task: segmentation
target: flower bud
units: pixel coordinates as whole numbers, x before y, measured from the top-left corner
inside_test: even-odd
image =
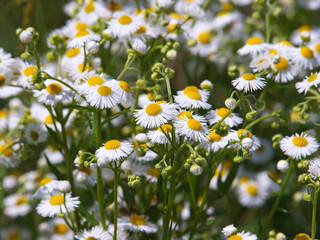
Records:
[[[301,39],[305,42],[309,42],[310,40],[310,32],[308,31],[304,31],[300,33],[300,35]]]
[[[284,233],[280,232],[276,234],[275,239],[278,240],[286,240],[286,235]]]
[[[188,40],[187,45],[188,47],[192,47],[191,48],[196,46],[197,44],[197,40],[192,38]]]
[[[176,50],[170,50],[166,53],[166,57],[170,60],[175,60],[177,56],[177,54]]]
[[[222,232],[226,237],[230,237],[232,235],[236,234],[238,231],[236,227],[235,228],[233,224],[232,224],[230,225],[229,225],[223,228]]]
[[[201,157],[197,157],[195,160],[196,164],[200,165],[201,166],[205,166],[206,165],[206,161],[205,158]]]
[[[31,42],[33,38],[33,32],[29,30],[24,30],[20,33],[19,37],[20,41],[25,44],[31,43]]]
[[[268,233],[269,237],[274,238],[276,234],[275,230],[273,230],[269,231],[269,235]]]
[[[233,98],[227,98],[225,101],[225,106],[229,109],[233,109],[234,108],[236,104],[236,100]]]
[[[75,166],[77,167],[81,167],[83,165],[83,161],[80,157],[76,157],[76,159],[74,161]]]
[[[30,60],[32,57],[31,53],[27,52],[25,52],[20,55],[21,59],[25,60],[26,61]]]
[[[146,82],[147,83],[145,79],[138,79],[136,82],[136,86],[141,87],[142,87],[146,86]]]
[[[161,26],[165,27],[169,25],[170,21],[169,23],[169,20],[163,20],[162,22],[161,20],[161,24],[160,22]]]
[[[213,85],[211,81],[207,80],[203,80],[200,85],[200,87],[201,89],[211,91],[213,89]]]
[[[144,144],[147,143],[148,139],[147,140],[147,135],[145,133],[141,133],[135,136],[135,140],[140,144]]]
[[[306,193],[303,195],[303,199],[306,201],[311,201],[311,195],[312,194]]]
[[[254,110],[252,111],[247,113],[246,116],[245,116],[248,121],[252,121],[256,118],[257,112],[258,111]]]
[[[77,182],[81,183],[85,183],[86,182],[88,178],[88,174],[84,172],[80,171],[79,171],[76,177]]]
[[[257,110],[263,110],[265,107],[265,102],[262,100],[260,100],[258,99],[255,104],[256,105],[254,105]]]
[[[277,165],[277,169],[281,172],[283,173],[287,171],[289,168],[289,163],[285,160],[282,160],[278,161]]]
[[[98,52],[100,46],[98,42],[92,41],[91,41],[87,43],[86,46],[86,47],[89,52],[89,53],[94,54]]]
[[[244,149],[249,150],[252,148],[253,144],[253,140],[251,138],[247,137],[241,140],[241,145]]]
[[[114,38],[114,34],[108,29],[106,29],[102,31],[102,35],[105,39],[110,40],[112,40]]]
[[[139,54],[144,55],[148,50],[147,45],[141,40],[136,38],[134,39],[133,39],[131,43],[132,47],[132,49],[138,53]]]
[[[239,156],[237,156],[233,158],[233,160],[235,163],[239,163],[243,161],[243,157]]]
[[[201,175],[202,173],[202,169],[198,164],[194,163],[190,168],[190,173],[191,173],[196,176]]]
[[[71,191],[71,185],[69,181],[63,180],[64,181],[59,181],[58,190],[63,193],[67,193]]]

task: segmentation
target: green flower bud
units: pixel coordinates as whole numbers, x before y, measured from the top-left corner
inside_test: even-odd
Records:
[[[190,164],[186,163],[184,165],[184,169],[189,170],[191,166]]]
[[[166,57],[169,58],[167,59],[171,61],[176,59],[177,55],[177,54],[176,50],[170,50],[166,53]]]
[[[193,161],[192,158],[188,158],[187,157],[186,162],[191,165],[192,163],[193,165]]]
[[[138,79],[135,84],[136,84],[137,87],[145,87],[147,83],[148,82],[144,79]]]
[[[311,195],[312,194],[306,193],[303,195],[303,199],[306,201],[311,201]]]
[[[197,157],[195,160],[196,163],[201,166],[205,166],[207,162],[206,162],[205,158],[201,157]]]
[[[237,156],[233,158],[233,160],[235,163],[239,163],[243,161],[243,157],[239,156]]]
[[[174,42],[173,47],[173,49],[178,50],[180,49],[180,43],[178,42]]]
[[[255,104],[255,108],[258,110],[263,110],[265,107],[265,102],[262,100],[260,100],[258,99]]]
[[[269,237],[270,237],[274,238],[276,235],[276,234],[275,230],[271,230],[270,232],[269,230]]]
[[[52,61],[56,60],[56,56],[54,52],[53,51],[49,51],[46,55],[46,57],[48,61]]]
[[[162,22],[161,20],[161,24],[160,22],[161,26],[166,27],[168,26],[170,22],[168,21],[170,20],[163,20]]]
[[[246,118],[248,121],[252,121],[256,118],[257,112],[258,111],[254,110],[246,114]]]
[[[190,38],[187,43],[187,46],[191,48],[196,46],[197,44],[197,40],[192,38]]]
[[[161,165],[159,164],[155,164],[155,169],[159,171],[162,169]]]
[[[30,60],[32,58],[32,54],[28,52],[25,52],[20,55],[21,59],[25,60],[26,61]]]
[[[281,14],[282,8],[280,7],[276,7],[273,11],[272,15],[275,17],[277,17]]]
[[[175,71],[174,70],[170,68],[166,68],[165,70],[165,74],[169,77],[167,78],[173,78],[175,74]]]
[[[253,18],[258,20],[261,19],[261,15],[260,11],[256,11],[252,13],[252,16]]]

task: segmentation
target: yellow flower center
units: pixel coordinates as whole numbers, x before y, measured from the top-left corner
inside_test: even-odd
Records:
[[[282,57],[281,57],[279,62],[273,65],[277,68],[277,69],[281,71],[287,69],[289,64],[287,59],[286,59]]]
[[[312,29],[310,25],[303,25],[299,27],[299,32],[307,31],[311,31],[311,29]]]
[[[13,153],[13,150],[10,148],[8,148],[9,146],[5,144],[4,145],[0,145],[0,154],[2,154],[7,157],[11,157]]]
[[[145,33],[147,29],[145,25],[141,25],[143,26],[140,26],[138,30],[137,29],[136,34],[140,34]]]
[[[12,232],[8,234],[8,240],[20,240],[21,238],[21,237],[20,233],[16,232]]]
[[[46,89],[48,93],[53,95],[58,94],[62,91],[62,86],[58,83],[53,83],[49,84],[46,88]]]
[[[257,37],[252,37],[248,39],[246,43],[246,44],[251,45],[261,44],[263,42],[261,38]]]
[[[201,100],[202,97],[201,96],[198,92],[192,91],[188,91],[186,94],[186,96],[192,99],[197,100]]]
[[[211,142],[220,141],[222,137],[220,135],[216,134],[216,130],[214,130],[207,136],[209,137],[209,141]]]
[[[145,218],[141,217],[143,216],[137,215],[132,215],[134,216],[130,217],[130,220],[129,220],[132,224],[140,226],[141,225],[145,225],[146,221]]]
[[[54,122],[54,120],[51,115],[48,115],[45,119],[45,121],[44,119],[45,124],[53,124]]]
[[[275,171],[268,171],[268,176],[273,179],[276,180],[278,180],[280,177],[279,173],[278,173]]]
[[[86,13],[90,13],[90,12],[94,11],[95,8],[94,3],[95,2],[91,1],[85,6],[84,10]]]
[[[79,31],[80,30],[85,30],[87,28],[87,24],[85,23],[78,22],[76,25],[76,29]]]
[[[226,3],[222,3],[221,5],[221,9],[225,11],[229,11],[233,10],[233,5],[231,3],[227,2]]]
[[[114,2],[110,2],[107,7],[109,10],[114,11],[118,11],[122,9],[122,5],[120,3]]]
[[[250,73],[246,73],[242,75],[242,78],[246,80],[250,81],[254,79],[255,79],[255,78],[254,74]]]
[[[318,75],[317,74],[313,74],[309,76],[307,81],[310,82],[312,82],[317,79]]]
[[[309,240],[310,238],[311,237],[307,234],[303,233],[300,233],[296,235],[295,238],[297,240]]]
[[[126,15],[123,16],[118,19],[118,22],[123,25],[130,24],[132,22],[132,18],[130,16]]]
[[[101,86],[99,87],[98,87],[97,91],[99,94],[103,96],[107,96],[111,94],[112,93],[112,89],[110,87],[106,86]]]
[[[91,86],[98,85],[104,84],[102,83],[104,82],[103,78],[102,78],[98,76],[92,76],[94,77],[90,77],[87,81],[87,84]]]
[[[26,67],[23,72],[24,75],[28,77],[29,76],[35,73],[33,72],[38,68],[35,66],[28,66],[30,67]]]
[[[200,122],[196,120],[192,119],[189,119],[187,123],[188,127],[194,130],[198,131],[202,129],[202,126]]]
[[[109,150],[111,150],[116,149],[120,147],[120,141],[113,139],[114,140],[110,140],[105,143],[104,147]]]
[[[85,30],[79,30],[75,36],[76,38],[85,36],[89,34],[89,32]]]
[[[275,55],[279,52],[275,49],[271,49],[270,51],[269,49],[269,55]]]
[[[222,11],[218,13],[217,16],[218,17],[224,16],[228,14],[230,12],[228,11]]]
[[[157,129],[162,132],[162,131],[167,132],[171,132],[172,130],[172,126],[169,124],[165,124],[163,125]]]
[[[146,173],[151,176],[157,178],[159,177],[159,171],[154,168],[150,168],[146,170]]]
[[[68,58],[71,58],[77,56],[79,54],[80,50],[79,48],[74,48],[67,50],[66,53],[65,53]]]
[[[313,52],[309,47],[305,46],[304,46],[302,47],[301,47],[300,51],[302,55],[306,58],[310,59],[314,57],[314,53]]]
[[[247,131],[249,134],[249,136],[247,137],[252,138],[252,134],[249,130],[245,129],[240,129],[237,131],[238,137],[240,135],[245,131]]]
[[[227,240],[242,240],[242,237],[238,235],[234,235],[230,236]]]
[[[50,178],[44,178],[40,181],[39,185],[42,186],[47,184],[53,180]]]
[[[126,92],[130,92],[131,91],[131,87],[130,86],[127,82],[123,81],[121,81],[120,80],[119,85],[121,88],[122,89]]]
[[[5,76],[4,76],[0,74],[0,87],[1,87],[5,84],[6,80]]]
[[[68,232],[68,227],[64,224],[57,224],[54,229],[55,233],[63,235],[64,234]]]
[[[303,137],[299,136],[297,136],[293,138],[292,142],[295,146],[299,147],[303,147],[307,145],[308,143],[307,139]]]
[[[93,237],[89,237],[85,238],[85,240],[97,240],[97,238]]]
[[[7,116],[7,111],[5,110],[0,110],[0,118],[3,118]]]
[[[241,183],[245,183],[249,181],[251,179],[247,176],[241,176],[238,181]]]
[[[177,24],[170,24],[172,25],[168,26],[167,30],[169,31],[167,32],[171,32],[175,30],[177,26]]]
[[[81,72],[88,71],[92,68],[88,65],[85,66],[85,68],[83,63],[78,65],[78,70]]]
[[[192,113],[188,111],[182,111],[178,114],[178,118],[182,120],[191,119],[192,117]]]
[[[31,131],[30,133],[30,137],[33,141],[37,141],[39,137],[39,136],[38,132],[34,131]]]
[[[224,117],[229,111],[229,109],[227,108],[219,108],[217,111],[217,115],[221,117]],[[231,113],[227,116],[229,117],[233,114]]]
[[[182,18],[181,17],[181,15],[175,12],[171,12],[173,13],[170,13],[170,17],[178,19]]]
[[[186,94],[188,92],[198,92],[198,88],[194,86],[187,86],[184,90],[184,94]]]
[[[281,41],[281,45],[282,44],[286,46],[292,46],[292,43],[288,41],[284,40],[285,41]]]
[[[58,195],[55,195],[51,197],[49,202],[50,202],[51,205],[60,205],[64,203],[64,196],[60,194],[56,194]]]
[[[210,43],[211,39],[211,36],[209,32],[202,32],[198,35],[198,39],[202,44],[206,44]]]
[[[250,195],[255,196],[258,194],[258,188],[257,187],[253,185],[249,185],[247,188],[247,191]]]
[[[16,202],[16,205],[21,205],[26,203],[27,201],[28,200],[24,197],[19,197]]]
[[[315,45],[315,48],[316,52],[320,53],[320,43],[319,43]]]
[[[153,104],[149,104],[146,108],[146,110],[145,110],[148,115],[153,116],[158,115],[161,111],[162,110],[160,105],[156,103],[151,103]]]

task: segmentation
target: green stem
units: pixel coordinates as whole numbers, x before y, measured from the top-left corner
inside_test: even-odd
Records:
[[[194,188],[192,183],[191,178],[189,173],[187,173],[187,177],[191,193],[192,206],[195,208],[197,207],[196,196],[195,198]]]
[[[57,65],[58,63],[57,72],[57,76],[60,77],[61,77],[61,67],[62,57],[60,53],[58,56],[58,61]]]
[[[286,187],[288,183],[294,168],[294,164],[291,162],[290,161],[290,166],[286,176],[285,179],[285,180],[281,187],[280,193],[279,193],[275,202],[272,208],[264,225],[260,234],[260,235],[259,239],[263,239],[264,236],[267,230],[274,215],[276,211],[284,193]]]
[[[165,79],[167,88],[169,102],[172,104],[173,102],[172,89],[171,91],[170,79],[165,75],[163,75]]]
[[[312,218],[312,235],[311,239],[314,240],[315,240],[316,228],[316,217],[317,203],[318,193],[319,189],[316,189],[314,195],[313,203]]]
[[[36,40],[34,40],[33,43],[34,53],[37,66],[39,72],[41,70],[40,61],[40,57],[37,51],[36,42]]]
[[[98,165],[97,168],[97,195],[99,204],[100,216],[103,228],[104,228],[105,231],[107,229],[106,224],[106,223],[104,204],[103,185],[101,171],[101,169]],[[94,113],[94,127],[96,142],[96,149],[100,148],[102,143],[101,134],[101,112],[98,108]]]
[[[117,240],[117,223],[118,207],[118,203],[117,199],[118,191],[117,193],[118,183],[118,167],[116,163],[115,162],[114,175],[114,230],[113,239],[116,240]]]
[[[269,1],[267,0],[265,0],[265,6],[266,10],[265,15],[265,39],[266,43],[270,43],[270,22],[269,7]]]
[[[245,127],[245,129],[249,129],[250,128],[261,121],[262,121],[269,118],[274,117],[274,113],[271,114],[266,116],[264,116],[262,117],[257,119]]]
[[[117,78],[117,80],[120,80],[121,78],[131,65],[132,64],[134,60],[136,55],[134,53],[133,57],[132,55],[128,55],[128,57],[124,67],[122,71]]]

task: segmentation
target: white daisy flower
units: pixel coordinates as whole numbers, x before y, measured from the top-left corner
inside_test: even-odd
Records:
[[[30,240],[31,238],[31,234],[29,230],[24,228],[25,227],[19,227],[15,226],[12,224],[13,225],[9,227],[5,227],[1,230],[0,235],[1,239],[6,240]]]
[[[297,67],[301,68],[305,70],[313,70],[317,65],[318,67],[318,62],[314,55],[314,53],[310,48],[306,46],[302,46],[302,47],[294,49],[291,53],[290,51],[290,57]]]
[[[232,166],[232,162],[227,160],[226,160],[222,163],[224,164],[219,164],[218,168],[216,170],[214,175],[210,181],[210,186],[209,184],[210,189],[215,190],[219,189],[218,188],[218,185],[219,177],[223,183],[227,178],[230,170]]]
[[[158,129],[153,131],[149,131],[147,135],[150,140],[152,143],[165,144],[170,143],[170,141],[168,138],[172,139],[172,125],[168,124],[163,124],[165,125],[161,125]]]
[[[196,0],[192,1],[184,0],[178,0],[175,5],[175,11],[178,13],[193,17],[197,19],[201,18],[205,16],[205,12],[201,7],[200,5],[205,1],[201,0]]]
[[[133,146],[131,143],[127,142],[121,142],[117,140],[113,139],[108,141],[101,147],[97,150],[96,151],[96,156],[98,159],[97,163],[99,164],[97,165],[103,164],[107,164],[108,162],[112,162],[117,161],[128,156],[133,150]]]
[[[310,74],[312,75],[306,76],[304,80],[300,82],[297,82],[296,85],[295,85],[299,93],[303,93],[303,91],[305,95],[312,86],[313,86],[317,87],[320,83],[320,76],[319,72],[315,73]]]
[[[74,38],[68,43],[67,48],[70,49],[77,48],[81,48],[87,43],[92,41],[97,42],[98,42],[102,39],[101,38],[100,36],[93,33],[89,30],[79,30],[74,36]]]
[[[149,162],[155,160],[158,156],[159,155],[150,149],[148,149],[148,147],[147,143],[143,144],[140,144],[140,147],[146,150],[145,155],[141,156],[141,154],[139,154],[138,150],[134,151],[130,156],[130,160],[131,159],[139,163]],[[131,144],[135,147],[139,146],[138,145],[138,142],[135,141]]]
[[[59,183],[59,181],[55,180],[54,179],[49,177],[45,177],[44,179],[43,177],[39,183],[39,187],[35,193],[34,193],[33,197],[38,198],[42,198],[46,195],[50,194],[57,190]]]
[[[201,90],[194,86],[187,86],[185,89],[177,92],[178,95],[173,97],[175,101],[181,108],[191,108],[189,107],[195,108],[199,108],[208,109],[212,106],[211,105],[207,103],[210,93],[209,91]]]
[[[229,225],[227,226],[222,229],[222,233],[227,237],[228,237],[237,233],[238,231],[236,227],[234,227],[234,224]]]
[[[229,109],[223,107],[215,110],[210,110],[206,116],[206,117],[208,120],[210,125],[211,125],[221,120],[229,111]],[[230,113],[224,120],[225,123],[231,127],[235,127],[239,125],[243,122],[243,119],[237,115],[240,115],[236,113]]]
[[[64,161],[64,157],[60,151],[52,145],[48,145],[46,149],[44,150],[43,154],[46,154],[47,158],[48,157],[49,162],[55,165],[56,164],[58,164]]]
[[[154,128],[159,127],[164,124],[173,119],[177,114],[176,108],[175,105],[159,102],[161,103],[153,102],[152,103],[144,105],[142,109],[135,112],[134,115],[138,124],[145,128]]]
[[[310,160],[309,164],[308,171],[314,179],[319,179],[320,177],[320,158],[315,158],[311,160]]]
[[[31,206],[29,202],[30,200],[28,196],[20,194],[21,193],[17,193],[6,197],[3,201],[4,207],[4,214],[9,217],[11,218],[15,218],[20,216],[24,216],[28,214],[30,212],[31,208]]]
[[[70,213],[74,212],[75,208],[77,208],[80,203],[79,198],[80,197],[73,197],[72,198],[71,193],[64,194],[66,195],[58,194],[52,195],[49,199],[45,199],[41,200],[41,201],[36,208],[38,214],[42,216],[43,217],[55,217],[57,214],[62,213],[67,214],[68,212]]]
[[[111,32],[114,36],[115,37],[117,37],[122,40],[127,38],[131,35],[135,33],[143,24],[142,19],[138,17],[131,15],[127,14],[124,12],[119,12],[115,14],[114,18],[110,20],[107,30]]]
[[[244,46],[238,50],[238,53],[241,55],[245,55],[249,54],[254,55],[260,54],[268,49],[268,44],[265,43],[264,44],[262,39],[258,37],[253,37],[249,38]]]
[[[180,120],[175,121],[174,126],[176,129],[177,134],[181,136],[185,136],[188,140],[201,142],[207,139],[207,135],[209,134],[209,130],[207,126],[206,120],[204,117],[195,115],[192,119],[184,120]]]
[[[120,93],[118,92],[116,87],[109,81],[104,83],[105,84],[90,86],[84,94],[84,95],[91,106],[96,107],[100,109],[111,108],[120,103],[121,103],[122,99]]]
[[[6,143],[2,140],[0,140],[0,164],[2,164],[10,168],[16,167],[19,163],[20,162],[17,155],[12,148],[11,146],[10,148],[10,144]]]
[[[206,140],[201,143],[201,145],[205,146],[208,151],[217,152],[221,149],[225,147],[228,143],[230,137],[229,136],[229,135],[223,137],[216,133],[216,131],[215,129],[209,133]]]
[[[314,137],[306,134],[307,133],[300,133],[302,134],[295,133],[295,134],[289,137],[289,136],[284,137],[280,142],[280,147],[282,151],[283,151],[285,155],[292,157],[296,159],[300,159],[309,156],[317,151],[319,147],[318,143]]]
[[[59,218],[56,218],[51,221],[50,222],[50,229],[52,229],[52,233],[51,234],[52,240],[72,240],[74,239],[74,235],[72,230],[68,227],[63,219]]]
[[[87,76],[82,80],[86,80],[84,82],[76,86],[77,89],[80,94],[84,94],[88,89],[89,88],[93,86],[99,86],[103,85],[106,81],[106,80],[110,80],[112,78],[110,76],[110,79],[107,76],[107,79],[104,78],[103,74],[101,74],[99,75],[92,72],[89,73],[91,74]]]
[[[17,64],[22,66],[19,66],[19,70],[20,74],[16,81],[16,85],[23,86],[21,87],[28,88],[32,88],[33,84],[33,82],[32,78],[35,72],[36,71],[38,70],[36,66],[28,64],[30,63],[20,62]]]
[[[44,81],[46,88],[39,91],[40,90],[33,90],[34,96],[37,97],[39,102],[47,105],[51,105],[52,107],[56,106],[57,102],[67,103],[71,102],[72,98],[73,98],[73,94],[71,90],[63,84],[55,80],[49,79],[48,79]],[[66,80],[63,81],[67,82]]]
[[[127,82],[123,81],[119,81],[114,79],[111,79],[110,83],[114,84],[114,88],[115,87],[117,92],[121,95],[122,102],[127,102],[129,100],[130,96],[131,89],[130,85]]]
[[[297,72],[295,68],[292,64],[292,63],[288,58],[284,57],[280,57],[279,61],[276,63],[272,63],[271,67],[276,73],[277,74],[268,73],[267,78],[272,78],[274,74],[274,80],[277,82],[285,83],[293,80],[294,78],[297,74]]]
[[[252,134],[249,130],[245,129],[239,129],[239,130],[231,132],[230,139],[234,139],[238,141],[240,141],[239,135],[241,135],[245,130],[248,131],[249,135],[248,138],[252,139],[252,145],[251,149],[248,150],[251,152],[255,151],[261,146],[260,141],[256,136],[252,135]],[[239,146],[237,145],[239,144],[235,144],[235,147]],[[242,148],[241,144],[240,143],[240,148]]]
[[[104,19],[106,19],[110,17],[111,16],[111,12],[107,9],[104,2],[99,0],[97,1],[90,0],[80,9],[78,14],[77,15],[77,19],[78,17],[81,22],[84,22],[90,25],[91,25],[97,22],[99,18]]]
[[[125,230],[132,232],[144,232],[148,234],[150,233],[154,233],[158,231],[158,227],[154,224],[148,221],[147,220],[146,218],[140,215],[133,215],[129,217],[125,217],[125,216],[118,219],[118,223],[119,227]]]
[[[89,230],[85,230],[82,232],[76,235],[75,238],[81,240],[109,240],[110,238],[110,237],[107,231],[103,230],[104,229],[100,226],[96,226]]]
[[[0,98],[3,99],[9,98],[15,96],[16,96],[22,92],[24,90],[18,87],[8,86],[4,86],[0,88]]]
[[[251,73],[244,73],[242,76],[234,80],[232,80],[232,85],[238,90],[243,90],[246,92],[250,92],[263,89],[265,86],[266,85],[265,80],[264,78],[257,77],[253,74]]]
[[[152,99],[155,97],[155,94],[154,94],[150,92],[146,94],[141,94],[139,95],[138,104],[141,108],[142,107],[145,105],[153,103]]]
[[[258,239],[256,235],[249,232],[245,232],[243,231],[240,233],[238,233],[234,235],[232,235],[226,240],[256,240]]]
[[[243,15],[238,11],[222,11],[218,13],[217,14],[212,23],[212,26],[217,29],[221,29],[227,26],[228,25],[235,23],[238,21],[242,21],[243,17]]]
[[[97,179],[96,175],[95,174],[96,170],[95,172],[94,166],[90,166],[90,168],[82,167],[80,167],[74,170],[73,172],[73,176],[75,180],[76,181],[74,181],[77,187],[86,188],[87,188],[87,185],[94,186],[96,185]]]
[[[0,65],[0,89],[1,89],[5,86],[9,85],[11,81],[12,77],[13,79],[13,74],[11,70],[9,68],[1,67]]]
[[[76,85],[78,85],[82,83],[86,80],[95,75],[97,75],[95,71],[93,71],[91,66],[88,64],[84,65],[82,60],[78,58],[77,57],[74,61],[70,62],[66,62],[67,65],[65,66],[66,74],[67,75],[73,80]]]
[[[47,135],[46,131],[44,130],[43,125],[41,125],[37,123],[30,123],[25,127],[24,136],[26,138],[27,142],[33,145],[36,145],[46,141]]]

